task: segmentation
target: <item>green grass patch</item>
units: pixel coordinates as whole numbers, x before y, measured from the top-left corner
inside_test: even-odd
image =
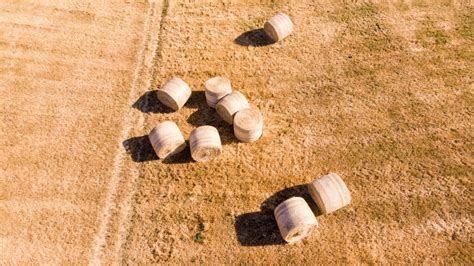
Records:
[[[415,0],[411,1],[412,6],[418,8],[425,8],[430,7],[434,5],[438,6],[443,6],[448,7],[446,6],[451,6],[453,2],[453,0]]]
[[[206,238],[205,237],[203,232],[199,232],[195,234],[194,239],[195,242],[200,244],[204,244]]]
[[[468,8],[468,10],[458,16],[458,23],[456,29],[456,31],[463,37],[472,40],[474,39],[474,8]]]
[[[394,221],[400,224],[403,220],[403,217],[400,216],[400,202],[392,199],[381,199],[375,202],[372,202],[366,206],[367,210],[365,211],[370,218],[378,222],[385,223],[390,223]]]
[[[362,3],[364,4],[352,5],[354,6],[347,5],[343,8],[337,10],[332,14],[330,16],[331,19],[339,23],[349,23],[356,20],[370,18],[376,16],[378,13],[378,8],[374,4],[368,3]]]
[[[407,11],[411,8],[410,7],[406,2],[402,1],[398,1],[394,4],[397,9],[397,10],[402,11]]]
[[[460,177],[467,177],[472,175],[473,172],[474,174],[474,168],[468,165],[453,165],[449,164],[444,166],[444,171],[443,175],[447,176]]]
[[[403,47],[400,42],[385,24],[384,18],[380,15],[381,11],[378,6],[369,3],[346,5],[342,8],[340,8],[329,14],[329,18],[333,21],[346,25],[343,40],[347,42],[343,45],[347,46],[347,50],[360,55],[365,53],[378,56],[386,52],[390,52],[395,50],[399,50]]]
[[[434,29],[432,30],[427,30],[426,33],[426,37],[434,40],[435,44],[444,44],[448,43],[449,39],[449,36],[443,31],[445,30],[438,29]]]
[[[432,196],[428,197],[417,196],[411,199],[410,202],[410,207],[407,214],[408,216],[412,216],[419,220],[420,221],[427,219],[440,203],[439,204],[439,200]]]
[[[198,215],[197,217],[198,223],[198,231],[194,236],[193,241],[200,244],[204,244],[206,239],[204,232],[206,229],[206,224],[204,220],[201,216]]]
[[[450,40],[450,38],[446,31],[440,28],[435,25],[435,21],[432,19],[427,17],[420,28],[416,34],[417,38],[421,41],[422,45],[426,47],[435,46],[441,46],[447,44]]]
[[[429,219],[431,215],[440,205],[439,199],[433,196],[425,197],[427,196],[407,196],[409,197],[395,198],[386,198],[371,202],[363,207],[367,209],[365,211],[373,220],[384,223],[389,223],[394,222],[401,224],[410,223],[412,219],[414,219],[419,222]]]
[[[297,1],[291,0],[270,0],[269,6],[274,9],[280,9],[286,5]]]

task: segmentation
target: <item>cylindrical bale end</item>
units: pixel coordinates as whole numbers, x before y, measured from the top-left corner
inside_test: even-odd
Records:
[[[184,138],[176,123],[170,121],[166,121],[159,124],[154,128],[153,128],[149,134],[149,139],[151,143],[154,150],[159,158],[164,159],[172,155],[180,152],[186,147],[186,143]]]
[[[293,197],[286,200],[280,204],[275,208],[274,213],[281,235],[284,240],[290,244],[296,243],[300,241],[306,237],[311,233],[312,228],[318,225],[316,218],[314,214],[309,206],[303,198],[299,197]]]
[[[209,106],[213,108],[215,108],[220,99],[221,99],[232,92],[231,84],[230,80],[224,77],[215,77],[210,79],[205,82],[205,94],[206,100]]]
[[[222,150],[221,140],[218,132],[216,128],[211,126],[202,126],[197,128],[192,131],[189,139],[190,143],[191,155],[194,160],[198,162],[207,162],[215,158],[221,154]]]
[[[250,107],[248,102],[245,96],[241,93],[237,91],[233,91],[233,92],[224,97],[218,102],[216,106],[216,110],[220,117],[229,124],[233,124],[233,119],[235,114],[239,111]]]
[[[283,39],[289,35],[293,30],[293,24],[289,16],[284,13],[280,12],[274,16],[267,20],[267,21],[264,25],[264,29],[267,35],[272,38],[275,42],[277,42]]]
[[[326,175],[316,179],[307,185],[311,196],[318,206],[322,214],[327,214],[335,211],[347,205],[351,202],[351,196],[349,191],[346,185],[340,176],[334,173],[330,173]]]
[[[234,133],[237,139],[243,142],[251,142],[255,141],[259,139],[263,132],[263,118],[261,113],[259,109],[253,107],[238,111],[235,115],[233,122]]]
[[[190,97],[192,92],[189,86],[182,79],[177,77],[173,77],[164,84],[157,92],[157,96],[160,102],[166,106],[176,111],[183,107],[184,105]]]

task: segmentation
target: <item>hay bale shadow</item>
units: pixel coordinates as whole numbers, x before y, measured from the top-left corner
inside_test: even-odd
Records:
[[[219,117],[215,110],[208,106],[205,97],[204,91],[193,91],[190,99],[186,102],[185,106],[189,108],[197,108],[197,110],[188,117],[187,122],[196,127],[206,125],[214,126],[219,132],[221,139],[223,145],[239,142],[233,134],[233,127],[229,125]],[[137,137],[133,137],[126,140],[122,143],[127,152],[131,157],[134,162],[145,162],[159,159],[154,150],[147,135]],[[165,113],[174,112],[173,110],[163,105],[158,99],[156,94],[156,90],[145,92],[135,103],[131,106],[145,113]],[[187,146],[182,152],[180,152],[161,161],[166,164],[180,164],[193,162],[189,148],[189,142]]]
[[[200,108],[207,105],[204,91],[200,90],[201,91],[192,91],[192,93],[189,99],[188,100],[185,104],[186,107],[191,108]]]
[[[270,45],[275,43],[265,32],[263,28],[259,28],[261,29],[256,29],[245,32],[238,36],[234,41],[235,43],[240,45],[243,46],[251,46],[258,47]]]
[[[191,108],[196,108],[198,109],[187,118],[187,122],[196,127],[207,125],[215,127],[219,132],[220,138],[223,145],[235,143],[239,142],[234,135],[233,130],[233,126],[228,124],[217,114],[216,110],[208,106],[205,97],[204,91],[195,91],[185,105]]]
[[[176,154],[170,156],[162,161],[163,163],[168,164],[182,164],[189,163],[193,162],[193,159],[192,159],[188,141],[186,141],[187,145],[184,150]]]
[[[131,157],[134,162],[143,162],[147,161],[158,160],[158,157],[155,152],[147,135],[137,137],[133,137],[126,140],[121,143]]]
[[[148,137],[148,135],[137,137],[133,137],[126,140],[122,143],[127,152],[131,157],[134,162],[138,162],[140,163],[148,161],[159,160],[159,159],[154,150]],[[184,150],[165,159],[161,161],[166,164],[179,164],[192,162],[192,160],[188,144]]]
[[[247,213],[237,216],[235,224],[235,228],[238,240],[242,246],[255,246],[278,245],[287,243],[281,237],[273,212],[278,205],[287,199],[294,197],[300,197],[304,198],[316,216],[320,216],[321,212],[311,197],[307,185],[299,185],[284,189],[272,195],[263,202],[260,207],[261,211],[257,212]]]
[[[166,106],[159,101],[157,95],[157,90],[151,90],[153,91],[148,91],[143,94],[132,106],[134,108],[139,110],[144,113],[169,113],[174,112],[174,110]]]
[[[236,218],[235,225],[235,229],[237,233],[238,240],[242,246],[257,246],[276,245],[280,245],[285,243],[281,236],[275,219],[273,213],[268,211],[266,212],[257,212],[247,213],[240,215]]]

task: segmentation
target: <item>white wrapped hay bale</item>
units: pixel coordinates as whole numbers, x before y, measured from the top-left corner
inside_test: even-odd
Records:
[[[281,40],[288,36],[293,30],[293,24],[289,16],[284,13],[280,12],[274,16],[267,20],[267,21],[264,25],[264,29],[267,35],[268,35],[276,42]]]
[[[183,107],[184,105],[190,97],[192,92],[189,86],[181,79],[177,77],[173,77],[164,84],[157,92],[157,96],[160,102],[172,109],[176,111]]]
[[[281,235],[284,240],[290,244],[292,244],[300,241],[309,235],[314,227],[318,225],[316,218],[314,214],[309,206],[303,198],[299,197],[293,197],[286,200],[280,204],[275,208],[274,213]]]
[[[166,121],[159,124],[154,128],[153,128],[149,134],[149,139],[151,143],[154,150],[159,158],[164,159],[172,155],[180,152],[186,147],[186,143],[184,138],[176,123],[170,121]]]
[[[224,77],[215,77],[210,79],[205,82],[205,94],[206,100],[209,106],[213,108],[215,108],[220,99],[221,99],[232,92],[231,84],[230,80]]]
[[[351,202],[351,196],[349,191],[346,185],[340,176],[334,173],[329,174],[316,179],[308,184],[309,191],[313,199],[317,204],[322,214],[327,214],[333,212],[347,205]]]
[[[200,126],[192,131],[189,139],[190,143],[191,155],[194,160],[198,162],[207,162],[215,158],[221,154],[222,148],[220,136],[216,128],[209,126]]]
[[[230,124],[233,124],[233,119],[235,114],[239,111],[250,107],[248,102],[245,96],[241,93],[237,91],[233,91],[233,92],[229,94],[223,98],[217,103],[216,108],[217,112],[223,120]]]
[[[239,111],[235,114],[233,122],[234,134],[236,138],[243,142],[251,142],[255,141],[260,138],[263,132],[263,116],[258,108],[253,107],[251,108],[247,108]]]

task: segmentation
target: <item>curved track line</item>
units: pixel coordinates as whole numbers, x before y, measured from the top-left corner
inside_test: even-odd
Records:
[[[130,171],[131,179],[129,192],[122,206],[120,216],[118,238],[115,244],[114,257],[117,262],[121,262],[123,257],[123,246],[126,241],[131,225],[129,219],[132,202],[136,192],[137,186],[137,180],[139,176],[139,170],[133,167]],[[145,63],[150,69],[149,76],[146,80],[145,88],[149,88],[155,75],[156,70],[155,59],[161,55],[157,53],[157,49],[161,47],[163,26],[168,9],[169,2],[166,0],[162,2],[161,15],[159,18],[159,29],[154,39],[151,39],[151,56],[150,60]],[[144,116],[141,112],[138,122],[138,126],[142,131],[145,120]],[[155,13],[152,17],[156,17]],[[150,34],[154,34],[152,30]]]
[[[108,226],[112,212],[115,208],[114,200],[117,192],[117,187],[121,179],[121,175],[124,157],[125,157],[125,151],[121,145],[122,141],[127,138],[132,128],[132,119],[133,111],[127,104],[127,112],[123,122],[122,130],[120,136],[119,135],[118,148],[114,160],[112,176],[108,185],[108,189],[105,201],[105,205],[100,214],[100,223],[98,232],[93,243],[91,256],[89,260],[89,265],[96,265],[100,264],[103,249],[106,243],[106,237]],[[132,102],[136,97],[136,93],[137,85],[140,74],[140,70],[143,64],[144,58],[144,53],[146,49],[148,40],[147,35],[151,18],[154,13],[155,3],[152,2],[148,8],[146,20],[144,26],[143,40],[141,46],[141,48],[137,56],[137,64],[133,76],[132,87],[129,96],[128,102]]]

